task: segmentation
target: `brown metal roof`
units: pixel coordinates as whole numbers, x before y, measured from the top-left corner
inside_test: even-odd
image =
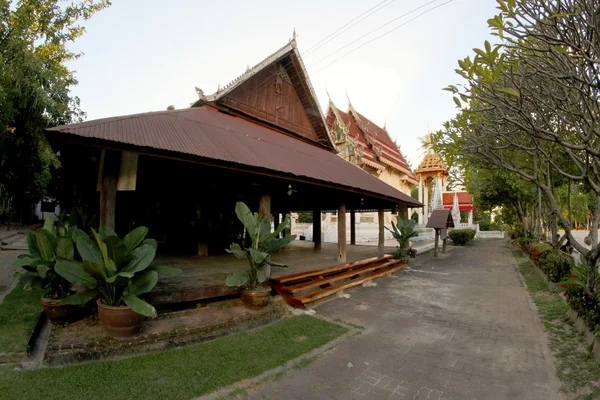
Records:
[[[50,128],[48,132],[60,132],[90,139],[96,139],[153,149],[195,156],[274,171],[283,175],[299,177],[343,186],[349,190],[366,192],[375,196],[400,202],[412,207],[422,207],[420,203],[338,156],[333,152],[310,144],[265,127],[237,117],[222,113],[211,107],[203,106],[181,110],[157,112],[102,119]]]
[[[432,211],[432,213],[428,220],[426,227],[431,228],[439,229],[450,228],[454,227],[454,223],[451,214],[451,210],[447,209],[437,209]]]

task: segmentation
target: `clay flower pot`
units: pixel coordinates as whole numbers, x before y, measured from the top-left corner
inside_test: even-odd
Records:
[[[243,303],[246,307],[250,309],[257,310],[264,308],[268,303],[270,299],[270,295],[271,289],[269,286],[263,286],[253,289],[241,289],[241,299]]]
[[[45,315],[52,323],[57,324],[62,324],[70,322],[74,322],[80,315],[80,307],[75,306],[71,305],[66,305],[61,303],[61,299],[54,299],[43,297],[42,296],[41,300]]]
[[[127,306],[107,306],[101,299],[97,300],[98,312],[98,316],[101,324],[112,337],[127,337],[134,336],[140,331],[142,324],[143,316],[136,313]]]

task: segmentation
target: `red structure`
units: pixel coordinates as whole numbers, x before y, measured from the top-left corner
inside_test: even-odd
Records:
[[[475,211],[473,204],[473,197],[470,193],[463,191],[457,192],[445,192],[442,194],[443,198],[443,204],[444,208],[448,209],[452,209],[454,201],[454,196],[457,195],[459,204],[459,209],[461,212],[466,211]]]

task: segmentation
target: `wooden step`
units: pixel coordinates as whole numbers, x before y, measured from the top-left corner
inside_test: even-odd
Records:
[[[303,304],[310,303],[319,300],[337,293],[345,289],[360,285],[366,281],[386,276],[405,268],[408,264],[397,264],[392,267],[368,275],[362,276],[359,278],[346,282],[318,291],[295,297],[296,301]]]
[[[359,285],[367,281],[391,274],[405,267],[407,264],[401,264],[399,260],[393,258],[389,255],[381,257],[374,257],[350,263],[343,264],[319,270],[304,272],[270,279],[271,286],[291,305],[298,308],[305,308],[305,304],[325,298],[345,289]]]
[[[281,283],[285,283],[298,280],[304,279],[308,279],[315,276],[327,274],[340,271],[349,268],[353,268],[363,266],[370,263],[383,260],[390,259],[392,255],[385,255],[381,257],[374,257],[349,263],[339,265],[322,269],[298,273],[274,278],[270,279],[273,284]]]
[[[339,280],[347,279],[361,274],[390,266],[397,263],[397,260],[390,260],[392,261],[377,262],[358,268],[349,270],[349,271],[325,277],[319,276],[312,281],[297,284],[290,286],[285,286],[284,290],[294,293],[316,287],[318,287],[335,282]]]

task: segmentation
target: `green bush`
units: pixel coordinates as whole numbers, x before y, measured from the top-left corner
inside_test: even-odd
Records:
[[[561,252],[545,251],[539,255],[538,262],[538,266],[547,275],[551,282],[557,283],[561,282],[569,277],[571,269],[574,263],[573,258]]]
[[[462,246],[465,245],[473,239],[475,235],[475,231],[471,229],[455,229],[450,231],[448,235],[454,244]]]

